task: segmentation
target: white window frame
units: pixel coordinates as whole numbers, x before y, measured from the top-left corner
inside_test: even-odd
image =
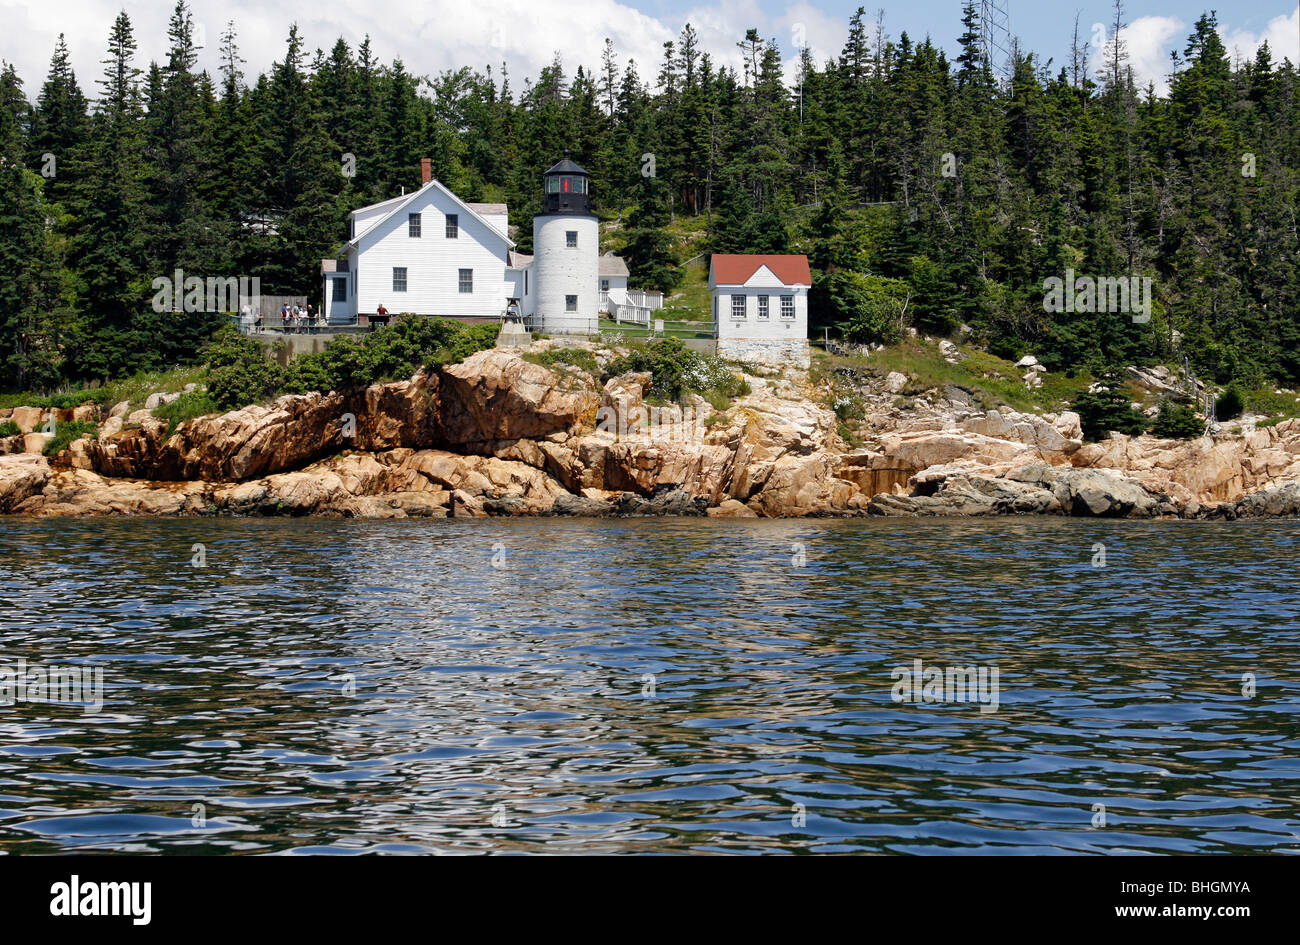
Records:
[[[392,280],[392,292],[408,292],[408,267],[393,267]],[[399,272],[401,284],[399,288]]]
[[[461,294],[473,294],[473,268],[460,268],[458,271],[458,292]]]
[[[747,296],[743,294],[731,294],[731,318],[736,321],[747,320]],[[737,310],[738,301],[740,310],[738,314]]]
[[[796,316],[795,304],[793,295],[781,295],[781,318],[784,320],[793,320]]]
[[[578,309],[578,295],[566,295],[565,312],[576,312]]]
[[[760,320],[769,320],[769,295],[759,295],[757,298],[757,318]]]
[[[445,218],[445,239],[458,239],[459,231],[459,225],[458,214],[447,214]]]
[[[408,213],[408,237],[416,239],[422,238],[422,220],[421,213]]]
[[[566,231],[566,248],[578,248],[578,231]]]

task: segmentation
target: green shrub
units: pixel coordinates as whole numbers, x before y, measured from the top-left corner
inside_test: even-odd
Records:
[[[405,314],[397,317],[392,324],[365,335],[347,335],[337,338],[322,351],[298,357],[285,371],[284,390],[291,392],[349,390],[388,380],[408,378],[421,368],[459,362],[474,353],[494,345],[500,329],[496,323],[466,325],[452,320]]]
[[[1113,431],[1135,436],[1145,431],[1148,419],[1132,407],[1128,397],[1124,391],[1111,386],[1104,386],[1095,391],[1081,393],[1074,401],[1072,407],[1079,415],[1083,432],[1086,439],[1093,441],[1103,438],[1108,432]]]
[[[705,396],[716,409],[726,409],[731,398],[749,393],[749,386],[733,367],[715,356],[704,356],[688,348],[680,338],[665,338],[633,350],[610,363],[604,374],[605,378],[629,372],[649,372],[652,376],[650,390],[654,397],[665,401],[678,400],[686,393],[698,393]]]
[[[204,353],[208,366],[208,393],[218,409],[227,410],[265,401],[278,393],[283,384],[283,370],[269,359],[259,343],[241,334],[231,326],[224,326],[205,347]]]
[[[21,430],[16,423],[11,420],[6,420],[0,423],[0,438],[10,437],[21,434]]]
[[[96,424],[91,421],[70,421],[68,422],[56,422],[54,437],[43,447],[43,453],[47,456],[54,456],[66,449],[71,442],[85,435],[96,433]]]
[[[1245,397],[1237,386],[1230,384],[1215,402],[1215,418],[1220,421],[1231,420],[1241,416],[1245,408]]]
[[[861,397],[856,394],[842,394],[833,401],[832,408],[837,417],[840,421],[857,420],[863,419],[866,415],[865,406]]]
[[[651,388],[658,397],[673,400],[678,399],[684,391],[684,377],[688,368],[694,367],[700,356],[687,348],[679,338],[669,338],[654,342],[642,348],[635,348],[626,355],[612,361],[606,371],[606,376],[615,376],[629,372],[648,372],[652,374]]]
[[[219,407],[206,391],[192,391],[184,394],[170,403],[159,406],[152,411],[153,416],[170,422],[163,440],[171,435],[180,424],[190,419],[219,412]]]
[[[1161,402],[1159,412],[1151,427],[1152,434],[1158,437],[1182,439],[1200,437],[1205,429],[1205,422],[1196,416],[1194,410],[1187,402],[1167,399]]]

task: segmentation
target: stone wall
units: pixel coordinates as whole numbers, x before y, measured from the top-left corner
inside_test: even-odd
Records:
[[[722,357],[747,362],[779,366],[792,366],[807,369],[810,363],[810,351],[807,339],[780,340],[776,339],[755,339],[719,338],[717,344],[717,354]]]

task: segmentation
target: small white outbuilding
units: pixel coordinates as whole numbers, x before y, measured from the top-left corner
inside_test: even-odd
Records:
[[[808,293],[811,286],[811,275],[807,256],[801,255],[754,254],[716,254],[711,257],[709,284],[713,299],[713,321],[720,356],[772,364],[789,364],[807,369],[810,362],[808,339]]]

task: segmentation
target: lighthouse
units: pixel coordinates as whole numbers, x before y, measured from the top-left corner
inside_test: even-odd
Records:
[[[558,333],[592,333],[598,329],[599,243],[598,219],[592,208],[589,188],[590,174],[569,158],[567,149],[563,159],[543,173],[543,211],[533,218],[534,251],[533,274],[536,286],[536,320],[542,331]]]

